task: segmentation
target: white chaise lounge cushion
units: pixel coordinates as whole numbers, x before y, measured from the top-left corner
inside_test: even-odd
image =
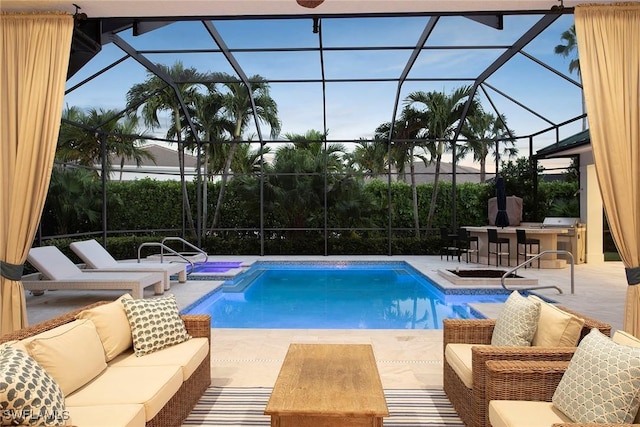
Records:
[[[112,257],[110,253],[95,240],[93,239],[80,242],[74,242],[70,244],[70,248],[91,268],[96,269],[112,267],[118,265],[117,260]]]
[[[28,261],[45,276],[49,279],[56,280],[63,280],[66,278],[76,276],[83,273],[80,269],[55,246],[44,246],[29,249]]]

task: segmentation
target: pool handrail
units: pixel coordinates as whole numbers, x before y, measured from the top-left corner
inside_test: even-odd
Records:
[[[163,262],[164,252],[165,248],[169,252],[178,257],[182,259],[191,265],[191,269],[186,273],[189,274],[194,268],[194,262],[192,261],[182,254],[163,244],[164,243],[152,242],[145,242],[139,245],[138,252],[138,263],[141,263],[141,251],[143,247],[154,246],[159,246],[161,249],[160,260],[161,264]]]
[[[509,270],[501,277],[501,285],[504,289],[509,291],[513,290],[506,287],[505,280],[512,274],[521,268],[531,263],[535,260],[540,258],[544,255],[549,253],[562,254],[568,255],[570,260],[571,282],[571,294],[574,295],[574,258],[571,252],[564,250],[545,250],[526,260],[524,262]],[[540,286],[524,288],[517,287],[517,290],[527,290],[525,291],[544,289],[556,289],[561,294],[563,294],[562,290],[557,286],[553,285],[549,285],[545,286]]]
[[[208,261],[208,254],[202,249],[183,239],[179,237],[166,237],[160,242],[164,245],[166,241],[170,240],[182,242],[181,243],[188,246],[193,249],[196,253],[181,253],[184,255],[195,254],[199,254],[197,253],[204,255],[204,261],[201,261],[205,263]]]

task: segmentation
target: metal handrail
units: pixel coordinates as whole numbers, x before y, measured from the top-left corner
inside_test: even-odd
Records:
[[[535,260],[539,258],[548,253],[563,254],[569,255],[570,260],[571,276],[571,294],[574,294],[574,258],[572,253],[568,251],[564,250],[546,250],[526,260],[522,263],[508,271],[501,277],[501,286],[506,290],[511,290],[506,287],[505,282],[506,278],[521,268],[531,263]],[[517,290],[531,290],[548,289],[552,288],[558,290],[559,294],[563,294],[562,290],[558,286],[552,285],[546,286],[541,286],[525,288],[517,288]]]
[[[179,237],[164,237],[161,243],[164,245],[164,243],[168,240],[173,240],[178,241],[188,246],[193,249],[198,253],[203,254],[205,258],[203,262],[207,262],[208,260],[208,254],[203,250],[202,249]]]
[[[194,268],[194,263],[188,258],[162,243],[154,242],[145,242],[140,245],[138,249],[138,263],[142,262],[141,261],[141,251],[143,247],[152,246],[161,246],[160,262],[163,263],[164,249],[181,258],[191,265],[191,272]]]

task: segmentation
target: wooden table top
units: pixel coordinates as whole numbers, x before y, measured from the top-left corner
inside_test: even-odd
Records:
[[[349,344],[291,344],[289,348],[265,411],[266,415],[353,416],[368,416],[383,417],[389,415],[380,378],[371,345]]]

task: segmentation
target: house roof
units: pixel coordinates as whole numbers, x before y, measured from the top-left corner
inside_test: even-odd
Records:
[[[480,170],[471,166],[456,165],[456,181],[458,184],[471,182],[472,183],[480,183]],[[421,184],[434,182],[435,170],[435,165],[424,166],[424,163],[415,163],[416,179],[416,183]],[[440,170],[440,181],[445,182],[452,182],[452,163],[442,162]]]
[[[590,143],[591,145],[589,130],[587,129],[541,149],[536,152],[535,157],[541,159],[559,157],[570,157],[585,151],[590,150]]]
[[[155,160],[145,159],[141,162],[140,167],[152,168],[155,167],[174,167],[177,169],[179,166],[177,152],[176,150],[155,144],[148,144],[143,147],[143,149],[152,155]],[[185,153],[184,161],[187,168],[193,168],[197,166],[197,157]],[[124,166],[136,166],[136,161],[131,158],[125,158]],[[119,164],[120,158],[116,156],[112,156],[112,164]]]

